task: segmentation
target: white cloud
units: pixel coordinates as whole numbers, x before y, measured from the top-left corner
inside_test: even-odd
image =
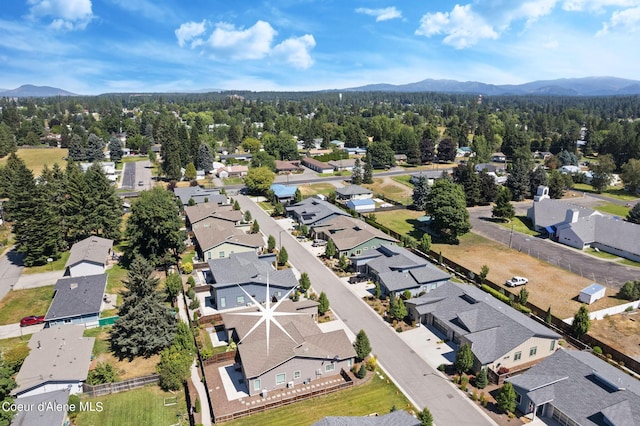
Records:
[[[637,0],[565,0],[563,3],[562,8],[567,11],[582,11],[603,12],[606,7],[621,7],[626,8],[639,5]]]
[[[426,14],[421,19],[421,26],[416,30],[415,34],[430,37],[434,35],[445,34],[444,43],[451,45],[458,49],[462,49],[476,44],[483,39],[498,39],[498,34],[491,25],[487,24],[483,17],[472,10],[470,5],[461,6],[456,4],[451,12],[439,12]]]
[[[313,64],[313,60],[310,54],[310,50],[314,48],[316,44],[314,37],[309,34],[300,37],[287,39],[274,47],[271,55],[277,58],[282,57],[296,68],[305,69],[309,68]]]
[[[532,24],[541,17],[551,14],[558,1],[556,0],[532,0],[523,3],[513,11],[507,12],[507,19],[509,23],[513,20],[525,19],[528,25]]]
[[[91,0],[27,0],[30,7],[30,17],[35,18],[39,18],[48,17],[53,18],[50,25],[52,29],[60,30],[79,30],[84,29],[93,18],[92,5]]]
[[[227,55],[234,59],[259,59],[264,57],[270,53],[272,41],[278,32],[268,23],[264,21],[258,21],[253,26],[246,29],[238,29],[232,24],[221,22],[216,24],[216,28],[211,35],[208,41],[208,46],[212,48],[215,52]]]
[[[190,21],[192,22],[183,23],[179,28],[175,30],[175,34],[177,38],[179,46],[183,48],[186,43],[191,42],[191,46],[192,48],[202,43],[202,39],[197,37],[205,33],[206,29],[206,22],[204,19],[201,23]]]
[[[376,17],[376,22],[384,21],[403,17],[402,14],[396,7],[388,7],[386,8],[373,9],[369,8],[357,8],[355,12]]]
[[[603,29],[596,34],[599,36],[603,35],[612,30],[621,30],[629,32],[636,32],[640,27],[640,6],[618,11],[614,11],[609,22],[603,24]]]

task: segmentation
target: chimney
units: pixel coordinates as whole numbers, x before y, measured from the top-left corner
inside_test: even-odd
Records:
[[[576,223],[578,219],[579,215],[579,210],[575,209],[569,209],[566,211],[566,215],[565,222],[568,223]]]

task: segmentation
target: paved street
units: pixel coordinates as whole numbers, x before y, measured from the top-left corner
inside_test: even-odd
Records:
[[[152,168],[151,164],[149,160],[135,162],[135,190],[148,190],[152,189],[153,185],[152,176]],[[139,183],[142,182],[142,185]]]
[[[122,172],[120,183],[120,188],[124,189],[128,189],[135,190],[136,167],[136,163],[131,162],[123,163],[123,167]]]
[[[640,279],[640,268],[629,266],[612,261],[596,258],[580,251],[544,238],[536,237],[516,232],[487,220],[491,215],[491,206],[469,208],[470,214],[470,221],[473,227],[472,232],[506,245],[511,244],[512,248],[556,265],[564,269],[590,279],[617,289],[621,288],[626,281]],[[526,208],[531,206],[531,201],[516,203],[517,214],[526,214]]]
[[[0,300],[2,300],[6,294],[14,288],[21,274],[23,268],[22,264],[21,255],[17,253],[13,248],[0,258]]]
[[[374,352],[382,366],[418,408],[428,407],[432,413],[436,424],[443,425],[488,425],[494,423],[438,372],[431,367],[402,340],[399,335],[361,300],[345,287],[337,277],[309,252],[300,248],[299,243],[247,197],[240,195],[236,197],[243,210],[249,210],[254,218],[258,220],[262,231],[267,235],[272,235],[286,247],[289,254],[289,261],[300,271],[306,271],[311,278],[312,285],[317,292],[324,291],[330,300],[331,309],[343,320],[353,333],[357,333],[360,329],[364,329],[369,337]]]

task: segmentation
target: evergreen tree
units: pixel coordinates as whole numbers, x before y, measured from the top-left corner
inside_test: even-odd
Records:
[[[420,426],[433,426],[433,417],[431,413],[427,407],[425,407],[422,411],[418,413],[418,419],[420,422]]]
[[[589,313],[586,305],[582,304],[581,306],[574,316],[573,322],[571,327],[571,331],[574,336],[579,339],[590,330],[590,322]]]
[[[337,250],[335,244],[330,238],[325,247],[325,257],[329,258],[330,259],[336,256]]]
[[[274,236],[269,234],[267,244],[267,249],[269,253],[273,252],[276,246],[276,241]]]
[[[354,162],[354,165],[352,171],[351,183],[355,185],[360,185],[362,182],[362,169],[360,161],[360,159],[356,158]]]
[[[5,156],[16,151],[17,147],[15,137],[10,127],[4,123],[0,121],[0,158]]]
[[[632,223],[639,224],[640,224],[640,202],[634,205],[630,210],[627,216],[626,220]]]
[[[429,129],[425,129],[422,136],[419,147],[420,150],[421,160],[422,163],[429,163],[434,160],[435,152],[435,147],[434,138],[438,137],[436,128],[435,135]]]
[[[429,253],[431,246],[432,242],[431,237],[428,233],[424,233],[420,240],[419,247],[420,250],[424,253]]]
[[[456,354],[454,365],[456,371],[461,374],[466,372],[470,370],[473,366],[474,358],[471,348],[468,344],[464,343],[459,348]]]
[[[197,178],[197,172],[195,167],[193,163],[188,163],[185,169],[184,175],[185,179],[191,181]]]
[[[89,194],[89,203],[85,207],[85,214],[90,219],[88,224],[91,235],[100,235],[105,238],[118,240],[121,234],[122,212],[122,200],[117,195],[115,189],[106,176],[101,166],[94,164],[87,171],[84,176]]]
[[[640,159],[634,159],[632,158],[626,163],[622,166],[622,170],[621,177],[624,183],[626,189],[634,195],[640,188]]]
[[[155,186],[152,190],[142,192],[137,200],[132,203],[130,216],[127,221],[126,232],[129,242],[127,253],[131,259],[135,253],[147,258],[154,264],[158,264],[167,253],[177,257],[185,248],[184,241],[186,237],[185,232],[181,231],[182,223],[172,193]]]
[[[428,182],[429,181],[427,176],[421,174],[414,179],[414,186],[412,196],[413,201],[413,205],[416,210],[425,210],[430,189]]]
[[[598,156],[598,162],[590,166],[592,173],[592,179],[591,184],[596,192],[600,193],[608,188],[613,178],[613,172],[616,167],[613,157],[609,154]]]
[[[529,191],[531,195],[535,195],[539,186],[548,186],[548,181],[549,181],[547,173],[545,169],[541,166],[540,166],[530,172],[529,178],[530,186]]]
[[[318,308],[318,314],[324,316],[329,309],[330,304],[328,299],[325,293],[321,291],[321,293],[318,300],[319,303]]]
[[[438,179],[431,188],[430,192],[427,198],[426,211],[433,219],[431,227],[450,241],[457,241],[458,237],[468,232],[471,228],[469,221],[469,214],[466,208],[465,195],[461,186],[452,182],[447,179]]]
[[[92,215],[87,213],[87,206],[92,206],[91,198],[89,188],[84,174],[78,164],[69,160],[65,174],[65,197],[63,210],[64,214],[64,233],[70,244],[74,243],[89,236],[92,228]]]
[[[280,250],[278,254],[278,264],[284,266],[287,264],[288,260],[288,254],[285,247],[284,246],[280,248]]]
[[[356,336],[356,340],[355,341],[354,346],[356,353],[356,358],[358,362],[362,361],[368,356],[371,351],[371,348],[369,340],[364,330],[361,329]]]
[[[498,193],[498,186],[495,182],[494,177],[490,175],[484,170],[479,173],[480,183],[480,191],[481,195],[479,203],[481,205],[488,205],[496,200]]]
[[[251,232],[252,234],[256,234],[260,232],[260,226],[257,220],[254,220],[251,227]]]
[[[513,201],[522,201],[527,196],[529,189],[529,165],[525,160],[516,159],[513,164],[505,185],[511,192]]]
[[[471,207],[476,205],[480,202],[481,196],[481,184],[479,175],[475,171],[475,169],[472,163],[458,166],[454,171],[454,181],[457,183],[462,185],[465,193],[466,206]]]
[[[496,396],[496,403],[499,410],[504,413],[514,413],[516,406],[516,393],[511,383],[507,381],[499,390]]]
[[[14,403],[14,399],[11,395],[11,391],[17,387],[14,377],[16,371],[8,366],[5,362],[0,364],[0,404],[3,408],[0,412],[0,425],[7,426],[13,424],[13,419],[15,412],[10,409],[12,404]]]
[[[69,141],[68,154],[69,159],[75,161],[83,161],[86,159],[85,148],[83,147],[82,140],[80,136],[76,134],[74,134]]]
[[[303,199],[302,195],[299,188],[297,188],[294,194],[293,202],[296,203],[301,202]]]
[[[240,206],[237,200],[234,200],[233,205],[233,210],[238,211],[236,210],[240,210]]]
[[[117,163],[121,161],[123,156],[122,145],[120,139],[116,138],[111,138],[110,141],[109,146],[110,156],[110,160]]]
[[[177,323],[173,312],[162,300],[162,295],[157,292],[158,279],[151,276],[153,270],[149,263],[140,257],[136,257],[131,264],[127,281],[123,282],[126,289],[122,292],[123,302],[119,309],[119,318],[114,325],[110,333],[110,343],[112,351],[121,359],[132,359],[140,356],[147,357],[158,353],[172,343],[176,332]],[[139,314],[144,311],[144,315]]]
[[[492,210],[492,217],[501,219],[505,219],[509,221],[515,216],[515,211],[513,206],[511,202],[512,197],[509,188],[503,186],[499,191],[496,203]]]
[[[528,300],[529,294],[528,290],[524,287],[520,290],[518,297],[518,303],[523,306],[526,306]]]
[[[560,199],[564,196],[565,190],[570,189],[573,183],[571,176],[567,174],[563,174],[556,170],[551,170],[548,175],[549,196],[553,199]]]
[[[551,308],[550,305],[546,313],[545,318],[545,322],[549,324],[552,322],[552,315]]]
[[[362,183],[367,184],[372,184],[373,182],[373,167],[371,157],[371,156],[367,151],[363,168],[363,176]]]
[[[299,284],[303,291],[305,292],[309,290],[311,286],[311,282],[309,276],[307,272],[303,272],[299,280]]]
[[[214,158],[207,144],[201,143],[198,149],[196,165],[197,165],[197,169],[206,171],[205,173],[209,172],[213,170],[213,166]]]
[[[488,376],[486,368],[481,368],[481,369],[475,380],[475,386],[479,389],[484,389],[488,384]]]
[[[244,213],[244,221],[246,222],[250,222],[252,220],[252,216],[250,211],[248,210],[247,209]]]
[[[401,321],[407,316],[408,312],[405,305],[403,300],[399,297],[396,297],[392,295],[392,299],[394,299],[394,302],[392,306],[390,304],[390,312],[391,316],[399,321]]]
[[[86,160],[90,162],[99,161],[104,160],[104,141],[92,132],[87,139]]]

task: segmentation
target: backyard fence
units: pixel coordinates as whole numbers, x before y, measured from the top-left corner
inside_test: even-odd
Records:
[[[222,362],[235,360],[237,351],[231,351],[215,354],[208,358],[202,360],[202,365],[205,366]]]
[[[83,384],[83,392],[92,397],[100,396],[139,388],[159,381],[159,375],[155,374],[152,375],[129,379],[124,381],[109,383],[95,385],[91,385],[86,383]]]

